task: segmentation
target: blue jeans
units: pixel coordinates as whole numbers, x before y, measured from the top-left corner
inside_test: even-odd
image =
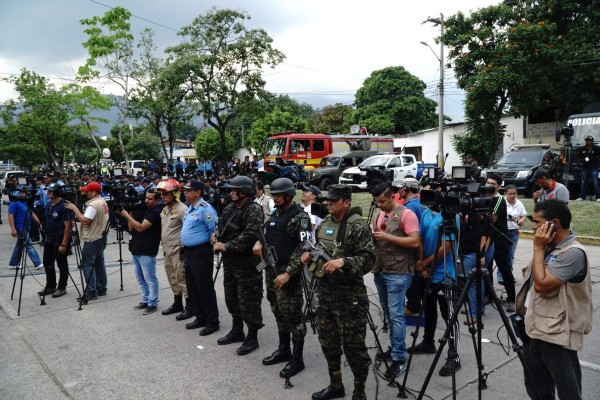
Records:
[[[579,198],[584,200],[587,196],[588,185],[591,179],[593,185],[596,199],[600,199],[600,187],[598,179],[599,168],[594,168],[592,169],[583,169],[581,172],[582,177],[582,181]]]
[[[106,236],[93,241],[85,241],[81,252],[81,266],[87,285],[87,289],[84,295],[92,297],[106,293],[107,289],[107,275],[104,260],[104,249],[106,245]]]
[[[158,302],[158,297],[159,285],[156,273],[156,257],[143,255],[133,255],[132,261],[135,267],[135,273],[142,295],[142,302],[148,304],[148,306],[156,306]]]
[[[35,268],[42,263],[40,257],[30,239],[28,231],[24,231],[20,230],[22,231],[17,231],[17,241],[13,250],[9,263],[10,266],[18,266],[21,261],[21,255],[23,248],[22,235],[25,235],[26,246],[26,250],[29,257],[33,263]]]
[[[519,238],[518,230],[509,230],[509,231],[508,235],[507,235],[512,242],[512,244],[509,248],[509,266],[511,271],[513,271],[514,257],[516,251]],[[498,282],[503,282],[502,274],[501,273],[499,269],[498,268],[497,273]]]
[[[469,277],[468,276],[471,271],[476,268],[477,257],[476,253],[468,253],[463,255],[463,265],[465,272],[465,276]],[[477,313],[477,308],[476,285],[476,281],[474,281],[469,288],[468,294],[470,309],[469,313],[472,317],[476,317]],[[484,314],[485,312],[485,308],[483,299],[485,294],[485,286],[483,280],[481,282],[481,313]],[[485,262],[486,266],[491,260],[493,255],[493,244],[488,250],[485,255]],[[485,265],[481,267],[484,269]]]
[[[405,298],[407,291],[411,284],[413,276],[412,274],[393,274],[382,273],[374,275],[374,281],[377,288],[381,305],[390,327],[390,339],[392,350],[392,361],[403,361],[407,359],[406,342]]]

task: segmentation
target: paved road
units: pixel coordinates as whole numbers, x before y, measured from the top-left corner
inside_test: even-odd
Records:
[[[272,352],[277,344],[277,334],[273,317],[265,299],[262,306],[266,327],[259,332],[260,349],[242,358],[235,354],[236,345],[217,346],[216,339],[230,329],[231,322],[224,303],[221,274],[216,284],[221,317],[221,331],[211,336],[200,337],[197,330],[188,331],[171,316],[163,316],[158,313],[147,316],[131,308],[141,300],[127,249],[123,245],[123,291],[120,290],[119,246],[114,244],[115,234],[111,233],[106,255],[109,278],[109,295],[92,302],[79,311],[74,287],[68,287],[68,295],[58,299],[47,298],[47,305],[42,306],[36,293],[45,282],[43,273],[34,271],[24,278],[21,314],[17,317],[19,278],[13,300],[10,293],[14,280],[14,271],[8,271],[7,264],[14,242],[5,223],[0,230],[0,399],[186,399],[309,399],[311,393],[326,386],[328,382],[327,368],[315,335],[309,330],[305,352],[305,362],[307,369],[292,379],[293,389],[285,390],[278,373],[282,365],[266,367],[261,364],[261,359]],[[488,309],[485,318],[483,358],[486,372],[490,375],[482,398],[497,399],[518,399],[526,397],[520,363],[515,352],[505,353],[510,347],[498,314]],[[593,267],[594,293],[594,331],[587,336],[584,350],[579,354],[583,367],[583,382],[586,399],[598,399],[600,395],[600,369],[598,355],[600,348],[600,329],[598,307],[600,303],[600,246],[587,246]],[[477,399],[477,375],[473,349],[467,327],[461,324],[462,338],[460,353],[464,367],[457,373],[456,382],[460,399]],[[420,389],[434,356],[429,355],[414,356],[407,382],[407,388]],[[438,376],[439,364],[426,393],[433,399],[451,398],[452,390],[451,379]],[[392,399],[397,393],[371,371],[367,386],[369,398]],[[160,259],[158,265],[161,291],[159,309],[171,305],[172,297]],[[525,265],[531,257],[531,241],[523,238],[518,246],[516,268]],[[366,280],[371,290],[371,310],[380,331],[382,324],[371,275]],[[348,393],[346,399],[351,397],[352,379],[350,370],[345,365],[343,375]],[[368,331],[367,340],[372,358],[376,353],[374,335]],[[70,257],[71,273],[77,282],[81,282],[73,257]],[[440,318],[436,339],[442,335],[442,322]],[[384,346],[389,342],[386,334],[379,334]]]

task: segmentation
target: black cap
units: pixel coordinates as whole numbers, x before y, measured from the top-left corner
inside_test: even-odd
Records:
[[[190,190],[198,190],[203,191],[205,186],[203,182],[198,180],[194,180],[184,186],[185,189]]]
[[[325,197],[328,200],[351,199],[352,192],[352,188],[349,186],[338,184],[329,186],[328,193]]]
[[[529,181],[532,182],[536,182],[536,180],[543,177],[548,179],[552,178],[551,174],[546,170],[542,169],[538,169],[531,180]]]
[[[302,187],[304,191],[308,191],[313,193],[316,197],[317,196],[321,194],[321,192],[316,186],[308,184],[303,184]]]
[[[585,140],[589,140],[594,141],[594,140],[593,136],[589,135],[585,137]]]

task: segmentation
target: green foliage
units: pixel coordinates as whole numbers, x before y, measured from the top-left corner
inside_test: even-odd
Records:
[[[210,11],[194,19],[191,24],[183,27],[178,34],[184,38],[183,42],[166,50],[172,56],[169,70],[174,82],[185,89],[190,99],[199,106],[199,112],[207,123],[218,131],[220,138],[221,158],[226,160],[226,131],[237,110],[238,102],[242,97],[251,98],[264,87],[265,82],[262,78],[262,71],[266,65],[273,67],[283,60],[283,54],[272,46],[272,39],[263,29],[248,29],[244,24],[250,17],[245,13],[227,9],[219,10],[214,8]]]
[[[212,160],[216,160],[222,155],[220,149],[220,134],[214,129],[203,129],[196,135],[195,144],[196,155],[198,160],[208,159]],[[235,149],[235,145],[233,137],[229,133],[225,133],[225,140],[226,148],[225,156],[227,160],[230,160],[234,153]]]
[[[325,106],[319,118],[318,128],[318,132],[348,133],[352,124],[352,120],[354,111],[352,106],[339,103],[335,103],[337,104]]]
[[[302,132],[307,132],[308,126],[307,121],[286,111],[281,111],[277,106],[274,110],[263,117],[255,121],[250,129],[249,138],[250,144],[256,149],[262,149],[265,142],[268,136],[275,132],[287,131]]]
[[[437,126],[436,102],[425,97],[424,92],[426,86],[424,82],[401,67],[388,67],[374,72],[364,81],[363,85],[356,93],[356,103],[355,122],[362,126],[366,126],[370,132],[385,134],[391,133],[402,134]]]
[[[161,140],[153,134],[145,130],[141,132],[133,134],[129,139],[125,146],[128,156],[132,159],[141,160],[160,159],[161,157]]]

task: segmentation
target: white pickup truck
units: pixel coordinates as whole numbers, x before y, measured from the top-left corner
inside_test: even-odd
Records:
[[[370,167],[384,168],[393,171],[393,181],[397,181],[403,179],[407,174],[417,178],[418,170],[418,164],[414,155],[408,154],[381,154],[370,157],[361,163],[358,167],[354,167],[344,170],[340,176],[339,183],[351,186],[355,188],[365,190],[367,189],[366,174],[365,168]]]

